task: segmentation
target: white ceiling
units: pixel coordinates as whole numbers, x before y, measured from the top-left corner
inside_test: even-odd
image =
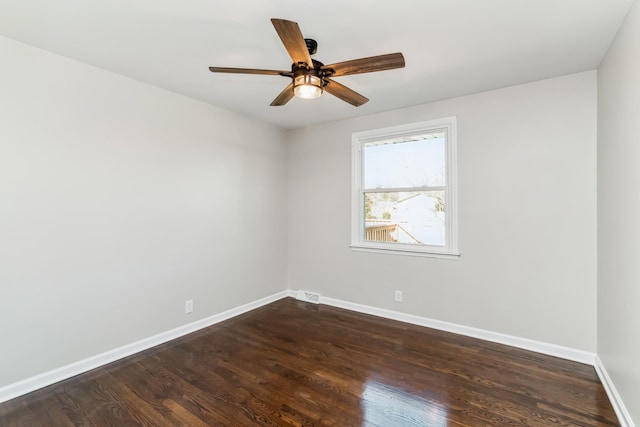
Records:
[[[596,69],[634,0],[327,0],[315,2],[296,0],[0,0],[0,34],[13,39],[286,128],[292,128],[410,106],[575,72]],[[406,67],[402,69],[335,78],[371,100],[358,109],[327,94],[316,100],[293,99],[284,107],[269,107],[270,103],[289,82],[282,76],[215,74],[208,72],[208,65],[289,70],[291,62],[270,21],[273,17],[297,21],[305,37],[317,39],[319,47],[315,58],[326,64],[352,59],[400,51],[406,58]]]

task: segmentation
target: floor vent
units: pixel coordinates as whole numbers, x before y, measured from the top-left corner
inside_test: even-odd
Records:
[[[299,300],[308,302],[316,304],[320,304],[320,294],[311,292],[310,291],[298,290],[297,292],[296,299]]]

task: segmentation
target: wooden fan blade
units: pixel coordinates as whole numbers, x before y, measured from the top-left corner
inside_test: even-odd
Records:
[[[297,23],[291,21],[273,18],[271,20],[273,25],[281,40],[293,61],[295,64],[302,62],[307,64],[309,68],[313,68],[313,64],[305,40]]]
[[[293,84],[294,83],[290,83],[272,102],[270,105],[273,106],[280,106],[284,105],[294,97]]]
[[[237,68],[227,67],[209,67],[210,72],[227,73],[255,74],[266,75],[280,75],[289,77],[293,74],[289,71],[271,70],[261,69]]]
[[[349,88],[339,83],[334,80],[326,78],[328,79],[325,79],[328,83],[323,89],[333,95],[348,103],[357,107],[366,103],[369,99],[356,92]]]
[[[322,70],[333,70],[332,76],[339,76],[356,74],[380,71],[399,68],[403,68],[405,65],[405,61],[402,53],[395,53],[382,55],[358,59],[346,61],[338,63],[323,66]]]

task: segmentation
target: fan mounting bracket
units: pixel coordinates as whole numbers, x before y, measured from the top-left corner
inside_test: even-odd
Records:
[[[305,40],[306,46],[310,56],[316,53],[318,44],[316,40],[307,38],[303,39]]]

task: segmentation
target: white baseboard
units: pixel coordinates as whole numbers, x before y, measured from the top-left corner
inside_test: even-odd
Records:
[[[182,326],[94,356],[26,379],[0,388],[0,403],[7,401],[36,390],[107,364],[131,355],[218,323],[286,297],[296,295],[293,291],[286,290],[223,312]]]
[[[589,352],[552,344],[475,328],[437,320],[374,307],[349,302],[321,296],[320,303],[372,315],[454,333],[497,343],[511,346],[590,365],[595,365],[596,354]]]
[[[596,356],[594,367],[612,405],[622,427],[635,427],[635,425],[621,398],[600,358]]]

